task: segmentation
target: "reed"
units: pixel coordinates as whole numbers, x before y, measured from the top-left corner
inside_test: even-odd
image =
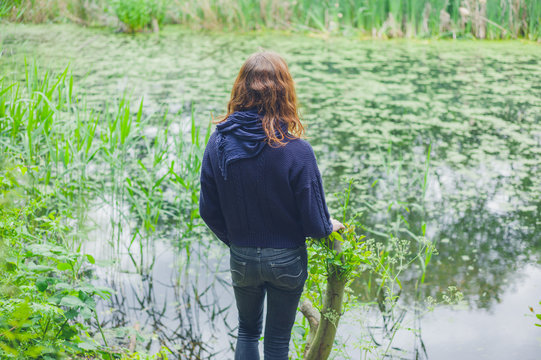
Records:
[[[401,303],[401,295],[407,287],[414,289],[414,302],[424,304],[423,287],[432,257],[438,252],[426,232],[428,212],[425,206],[431,175],[430,165],[431,157],[431,145],[427,147],[424,162],[416,173],[404,176],[404,162],[401,157],[397,161],[391,144],[385,149],[380,149],[385,175],[365,188],[355,189],[355,181],[350,179],[348,188],[342,193],[334,194],[340,205],[340,218],[347,228],[340,234],[334,233],[325,240],[313,239],[309,248],[309,274],[301,310],[306,319],[299,327],[302,338],[294,338],[298,358],[311,359],[326,359],[335,345],[336,328],[343,313],[356,303],[377,304],[385,321],[395,324],[385,327],[385,339],[381,342],[372,337],[371,346],[378,354],[378,358],[392,357],[394,340],[404,320],[405,309]],[[369,204],[351,206],[358,192],[371,192],[376,190],[383,200],[373,205]],[[344,290],[354,281],[362,290],[357,300]],[[378,225],[374,228],[366,226],[362,219],[367,216],[378,216]],[[374,324],[365,324],[369,328],[375,328]],[[366,183],[366,179],[362,179],[360,183]]]
[[[41,23],[52,21],[69,21],[85,24],[115,25],[111,21],[111,15],[124,24],[123,30],[131,32],[149,29],[157,31],[162,23],[181,23],[196,28],[242,30],[272,29],[334,33],[344,33],[358,32],[362,35],[381,38],[398,37],[470,37],[496,39],[519,38],[539,39],[541,32],[541,3],[537,0],[326,0],[319,1],[307,0],[177,0],[166,2],[161,0],[143,1],[106,0],[92,1],[70,0],[9,0],[0,5],[0,17],[13,21]]]
[[[523,37],[533,39],[539,39],[541,15],[541,4],[535,0],[354,0],[322,1],[302,0],[298,1],[280,0],[244,0],[240,1],[220,0],[211,0],[199,1],[190,0],[173,2],[169,9],[170,19],[200,28],[254,30],[266,28],[293,30],[305,30],[327,32],[342,32],[352,30],[358,31],[365,35],[379,37],[416,37],[420,36],[443,37],[464,37],[471,36],[494,39]]]
[[[119,251],[121,247],[120,240],[123,230],[121,224],[127,220],[135,219],[137,224],[134,239],[147,240],[165,218],[179,219],[177,223],[179,238],[183,236],[196,226],[198,215],[199,174],[204,147],[210,134],[210,125],[203,134],[193,111],[183,126],[189,131],[172,134],[170,129],[174,118],[165,113],[158,117],[152,114],[144,115],[144,104],[142,99],[134,112],[126,96],[108,105],[100,113],[89,109],[84,101],[76,99],[73,88],[73,79],[66,68],[60,75],[52,75],[47,72],[41,73],[36,63],[25,67],[25,79],[23,83],[12,82],[4,77],[0,83],[0,146],[3,154],[28,169],[29,191],[38,194],[47,192],[51,206],[66,219],[73,218],[80,219],[71,232],[78,234],[80,224],[84,223],[84,210],[95,205],[96,200],[111,204],[114,211],[111,221],[115,232],[111,237],[116,240],[115,248]],[[151,127],[156,129],[155,135],[148,135],[144,132]],[[138,270],[145,266],[139,263]],[[144,255],[139,251],[138,258]],[[140,244],[139,249],[147,247]]]
[[[154,266],[155,257],[152,253],[156,236],[163,236],[170,231],[167,225],[168,219],[173,219],[176,235],[183,241],[189,253],[190,242],[187,234],[196,227],[198,215],[199,174],[204,148],[210,135],[210,125],[204,133],[193,111],[180,127],[188,131],[172,130],[173,125],[181,116],[169,116],[166,111],[162,114],[146,114],[142,99],[134,109],[126,96],[108,104],[102,111],[94,111],[75,95],[73,78],[67,69],[57,75],[40,71],[38,64],[25,65],[24,81],[16,82],[4,77],[0,78],[0,148],[2,168],[0,176],[4,185],[12,176],[4,172],[5,166],[21,174],[22,180],[10,180],[15,192],[23,193],[29,202],[39,199],[48,225],[46,239],[57,239],[66,248],[78,250],[85,239],[87,210],[105,203],[113,208],[111,243],[117,259],[127,252],[135,271],[141,274],[148,274]],[[80,271],[71,266],[74,274]],[[127,244],[123,235],[129,236]],[[5,201],[1,192],[0,202]],[[157,131],[148,133],[153,128]]]

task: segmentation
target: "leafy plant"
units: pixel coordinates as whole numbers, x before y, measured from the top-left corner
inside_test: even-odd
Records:
[[[108,289],[95,286],[87,282],[87,265],[95,264],[94,258],[90,255],[72,251],[57,242],[62,239],[56,237],[62,230],[53,212],[48,212],[46,199],[36,197],[29,199],[15,192],[24,167],[16,167],[0,173],[0,194],[3,205],[0,209],[0,268],[3,275],[0,281],[0,354],[1,358],[56,358],[71,354],[83,353],[88,350],[99,350],[99,344],[84,335],[91,319],[97,319],[95,297],[106,299],[110,293]]]
[[[403,287],[401,278],[404,272],[413,268],[416,263],[420,264],[420,272],[415,285],[417,289],[424,283],[427,266],[436,250],[433,244],[425,238],[425,222],[419,230],[414,230],[399,210],[391,213],[395,218],[384,232],[367,229],[358,221],[359,214],[349,214],[349,204],[354,181],[350,179],[348,187],[340,197],[342,221],[347,228],[341,234],[333,233],[324,240],[312,239],[309,249],[309,279],[306,285],[305,300],[301,306],[301,311],[309,321],[309,331],[303,331],[302,335],[306,342],[303,359],[327,359],[334,345],[337,327],[342,314],[353,304],[348,287],[354,279],[361,279],[369,293],[375,296],[373,303],[377,303],[385,317],[393,313],[398,306],[398,300]],[[420,195],[423,199],[426,193],[430,158],[430,147],[428,147],[425,170],[419,177]],[[381,356],[387,356],[394,338],[400,326],[391,326],[390,339]],[[364,234],[382,236],[386,241],[376,241],[376,237],[368,238]],[[395,203],[408,210],[406,203],[398,201]],[[408,234],[409,240],[400,234]],[[421,230],[420,236],[414,233]],[[417,204],[417,208],[424,208]],[[377,181],[371,185],[376,186]]]
[[[535,326],[541,327],[541,314],[534,311],[533,307],[529,307],[530,311],[534,314],[536,319],[538,322],[535,323]],[[539,305],[541,305],[541,302],[539,302]]]
[[[166,0],[112,0],[111,5],[118,19],[126,25],[128,32],[138,32],[161,25],[165,16],[166,4]]]
[[[85,102],[74,95],[73,80],[66,68],[60,75],[42,74],[36,64],[25,67],[24,82],[10,82],[7,77],[0,78],[0,171],[0,267],[8,276],[0,280],[0,315],[1,319],[0,354],[13,357],[53,357],[82,353],[95,354],[109,358],[111,347],[98,319],[95,301],[108,299],[107,291],[91,284],[88,279],[95,261],[93,257],[79,252],[84,234],[85,209],[88,199],[100,199],[113,206],[113,236],[121,237],[123,219],[135,219],[139,224],[127,249],[137,272],[151,271],[153,258],[146,253],[152,246],[153,235],[159,222],[164,223],[168,217],[174,220],[180,234],[184,234],[196,227],[198,214],[199,173],[204,146],[210,135],[210,127],[203,134],[192,113],[186,124],[190,126],[190,132],[170,133],[171,120],[164,114],[157,136],[150,136],[143,131],[150,123],[151,116],[143,116],[143,101],[139,102],[136,113],[132,113],[129,101],[124,96],[111,108],[108,104],[102,113],[96,114],[87,110]],[[91,166],[105,169],[101,174],[87,169]],[[101,338],[100,344],[87,334],[93,333]],[[128,357],[140,355],[131,352]],[[119,243],[113,244],[120,251]]]

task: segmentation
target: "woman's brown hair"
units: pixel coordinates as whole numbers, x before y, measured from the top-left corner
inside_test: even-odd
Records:
[[[293,79],[290,74],[287,64],[283,58],[276,53],[268,51],[261,51],[251,55],[242,66],[232,88],[230,101],[227,106],[227,113],[220,122],[226,121],[233,112],[256,108],[262,116],[262,125],[270,145],[285,146],[284,139],[300,138],[304,133],[304,128],[300,121],[297,111],[297,102]],[[282,127],[280,123],[286,123],[287,131]]]

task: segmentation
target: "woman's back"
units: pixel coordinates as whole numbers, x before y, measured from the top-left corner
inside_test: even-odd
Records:
[[[330,218],[325,201],[321,178],[313,151],[308,142],[300,139],[304,131],[297,112],[294,84],[285,61],[275,53],[261,52],[252,55],[243,65],[233,87],[226,115],[210,138],[203,158],[201,174],[200,215],[209,227],[230,249],[230,262],[232,282],[239,316],[238,338],[235,353],[235,360],[259,360],[258,346],[263,324],[263,303],[267,296],[267,311],[264,340],[265,358],[269,360],[287,360],[291,332],[298,304],[307,276],[307,252],[304,237],[325,237],[342,225]]]
[[[225,233],[226,239],[221,238],[224,242],[240,246],[280,248],[293,248],[303,245],[307,236],[319,238],[329,235],[332,229],[314,153],[309,143],[301,139],[289,139],[284,146],[276,147],[265,145],[257,156],[240,159],[228,165],[226,180],[222,175],[219,166],[217,132],[214,132],[209,140],[205,153],[205,165],[202,171],[201,180],[203,196],[200,203],[200,214],[208,224],[216,223],[219,233]],[[224,214],[221,220],[219,213]]]

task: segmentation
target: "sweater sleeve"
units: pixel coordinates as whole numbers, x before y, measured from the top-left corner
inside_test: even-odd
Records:
[[[309,151],[303,162],[298,168],[295,178],[294,184],[296,201],[300,214],[304,235],[308,237],[319,238],[324,238],[332,233],[332,225],[328,209],[326,204],[320,171],[319,171],[314,153],[309,145]]]
[[[227,245],[229,246],[230,242],[227,236],[227,230],[224,217],[221,208],[215,180],[211,163],[210,162],[209,145],[207,145],[203,158],[201,169],[200,185],[201,183],[199,202],[199,212],[201,217],[207,225],[218,238]]]

